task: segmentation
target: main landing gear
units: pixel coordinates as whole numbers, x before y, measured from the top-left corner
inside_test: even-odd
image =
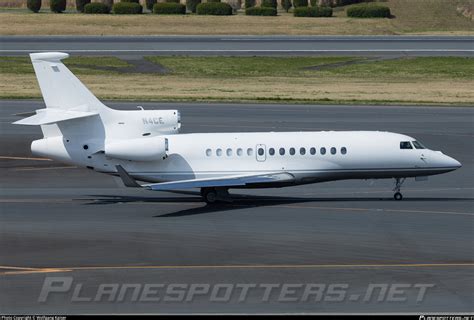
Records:
[[[217,202],[230,202],[231,200],[229,193],[227,188],[201,188],[200,192],[203,199],[207,204],[213,204]]]
[[[401,189],[401,187],[404,182],[406,178],[396,178],[394,190],[392,191],[396,191],[393,197],[394,197],[394,199],[398,201],[403,199],[403,197],[400,191]]]

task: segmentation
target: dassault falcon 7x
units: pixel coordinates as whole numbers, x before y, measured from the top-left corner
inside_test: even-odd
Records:
[[[394,199],[402,200],[400,189],[405,179],[412,176],[418,179],[455,170],[462,166],[459,162],[439,151],[430,150],[414,138],[402,134],[375,131],[271,132],[241,133],[210,133],[178,134],[181,124],[179,111],[175,110],[142,110],[120,111],[109,108],[96,98],[71,72],[61,61],[69,56],[65,53],[51,52],[30,54],[46,107],[15,123],[16,124],[41,126],[44,137],[31,143],[33,154],[84,167],[100,172],[119,176],[127,187],[137,187],[155,191],[200,188],[203,199],[208,203],[229,200],[228,188],[261,188],[280,187],[347,179],[395,179]]]

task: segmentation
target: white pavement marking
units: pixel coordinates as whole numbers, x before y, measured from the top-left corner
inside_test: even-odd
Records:
[[[75,52],[79,53],[86,52],[283,52],[287,53],[306,52],[460,52],[458,53],[467,52],[474,52],[474,49],[396,49],[295,49],[221,49],[59,49],[32,49],[10,50],[0,50],[0,53],[31,52],[43,52],[56,51]]]

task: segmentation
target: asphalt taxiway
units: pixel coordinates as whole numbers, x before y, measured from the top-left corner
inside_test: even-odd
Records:
[[[474,37],[470,36],[285,36],[278,36],[0,36],[0,55],[25,55],[32,52],[49,51],[62,51],[74,54],[87,55],[137,56],[150,55],[171,55],[175,54],[192,55],[230,55],[234,56],[251,55],[338,55],[417,56],[474,56]]]
[[[110,107],[133,110],[137,105],[157,109],[175,108],[181,111],[184,132],[347,130],[382,130],[398,132],[414,136],[432,149],[440,150],[460,161],[464,167],[454,172],[432,177],[427,181],[408,180],[402,190],[406,199],[400,202],[392,200],[393,181],[343,181],[279,189],[233,191],[235,202],[227,205],[205,206],[196,193],[165,193],[123,188],[119,182],[108,176],[35,157],[29,151],[29,142],[42,136],[38,127],[10,125],[17,118],[11,115],[44,107],[41,101],[4,101],[0,102],[1,137],[0,172],[0,313],[142,313],[283,312],[287,313],[366,312],[472,312],[474,308],[474,263],[472,254],[474,245],[474,108],[451,107],[344,106],[134,103],[109,102]],[[346,284],[348,292],[342,301],[283,301],[278,299],[279,289],[265,301],[260,290],[251,291],[243,302],[234,297],[227,302],[210,301],[209,295],[203,294],[190,301],[178,302],[167,301],[71,302],[73,291],[53,294],[45,303],[37,300],[46,277],[72,277],[75,284],[82,284],[81,297],[94,297],[99,284],[181,284],[188,286],[195,284],[246,284],[265,285]],[[408,285],[406,301],[362,300],[371,284]],[[432,284],[422,301],[415,301],[415,284]]]

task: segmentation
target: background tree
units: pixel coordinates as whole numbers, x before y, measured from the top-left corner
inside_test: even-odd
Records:
[[[35,13],[39,12],[39,11],[41,8],[41,0],[27,0],[27,5],[28,9]]]
[[[50,0],[50,9],[51,11],[56,13],[60,13],[66,10],[66,0]]]
[[[247,8],[254,7],[256,4],[256,0],[245,0],[245,8]]]
[[[292,6],[292,4],[291,0],[281,0],[281,4],[283,8],[287,13]]]
[[[114,3],[114,0],[102,0],[102,4],[103,3],[108,6],[110,10],[111,10]]]
[[[270,7],[277,8],[277,0],[262,0],[261,7]]]
[[[147,9],[151,11],[153,11],[153,7],[157,2],[157,0],[146,0],[145,3]]]
[[[83,13],[84,11],[84,9],[85,5],[91,3],[91,0],[76,0],[76,9],[78,12]]]
[[[196,13],[196,9],[197,5],[201,3],[201,0],[186,0],[186,5],[187,9],[193,13]]]

